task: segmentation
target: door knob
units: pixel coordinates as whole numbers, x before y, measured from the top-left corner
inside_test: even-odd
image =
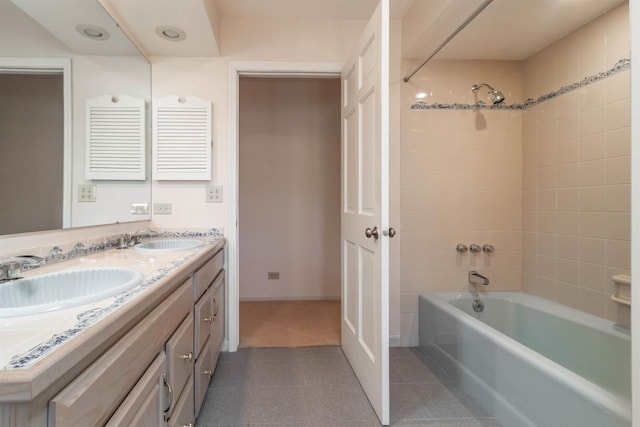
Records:
[[[370,228],[366,228],[365,230],[365,234],[367,238],[371,238],[372,236],[377,240],[379,237],[378,229],[375,225],[373,229]]]
[[[394,228],[390,227],[388,229],[383,231],[383,235],[386,236],[390,237],[388,238],[393,238],[396,234],[396,232]]]

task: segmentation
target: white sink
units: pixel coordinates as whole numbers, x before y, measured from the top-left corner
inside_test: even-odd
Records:
[[[24,278],[0,284],[0,318],[15,317],[29,315],[58,310],[81,305],[107,298],[129,290],[141,283],[144,277],[139,271],[127,268],[96,268],[93,269],[72,270]]]
[[[141,243],[134,246],[134,251],[145,252],[160,252],[191,249],[199,247],[205,243],[201,241],[193,239],[166,239],[162,240],[159,240]]]

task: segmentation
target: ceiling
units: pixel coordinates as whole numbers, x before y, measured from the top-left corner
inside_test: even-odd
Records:
[[[80,54],[103,55],[141,55],[138,50],[118,27],[113,20],[96,1],[80,0],[0,0],[4,5],[4,13],[24,13],[51,33],[70,48],[74,52]],[[89,24],[100,27],[108,32],[109,36],[106,40],[93,40],[82,35],[76,29],[76,25],[82,25]]]
[[[615,6],[624,2],[624,0],[495,0],[445,47],[437,56],[438,59],[474,59],[523,60]],[[422,57],[427,57],[430,52],[422,52]]]
[[[357,19],[368,20],[380,0],[217,0],[218,10],[222,16],[235,17],[289,18],[310,19]],[[391,13],[393,18],[401,18],[415,0],[391,0]]]

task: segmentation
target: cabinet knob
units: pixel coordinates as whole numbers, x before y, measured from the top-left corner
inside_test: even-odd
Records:
[[[209,316],[205,317],[201,320],[204,322],[211,324],[213,320],[213,317],[212,316]]]
[[[190,352],[187,354],[179,356],[184,360],[191,361],[193,358],[193,354],[194,353]]]
[[[204,375],[211,376],[213,375],[213,371],[208,369],[209,370],[206,370],[202,371],[203,376]]]

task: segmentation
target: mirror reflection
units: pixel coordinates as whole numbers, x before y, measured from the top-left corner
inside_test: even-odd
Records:
[[[0,235],[148,219],[151,189],[149,161],[150,133],[148,107],[150,99],[150,64],[95,0],[63,0],[57,1],[25,0],[0,0],[0,128],[0,197],[3,202],[0,211]],[[116,99],[126,96],[144,100],[146,107],[146,174],[143,180],[114,178],[102,180],[90,179],[87,168],[88,161],[86,147],[88,135],[86,100],[106,96]]]

